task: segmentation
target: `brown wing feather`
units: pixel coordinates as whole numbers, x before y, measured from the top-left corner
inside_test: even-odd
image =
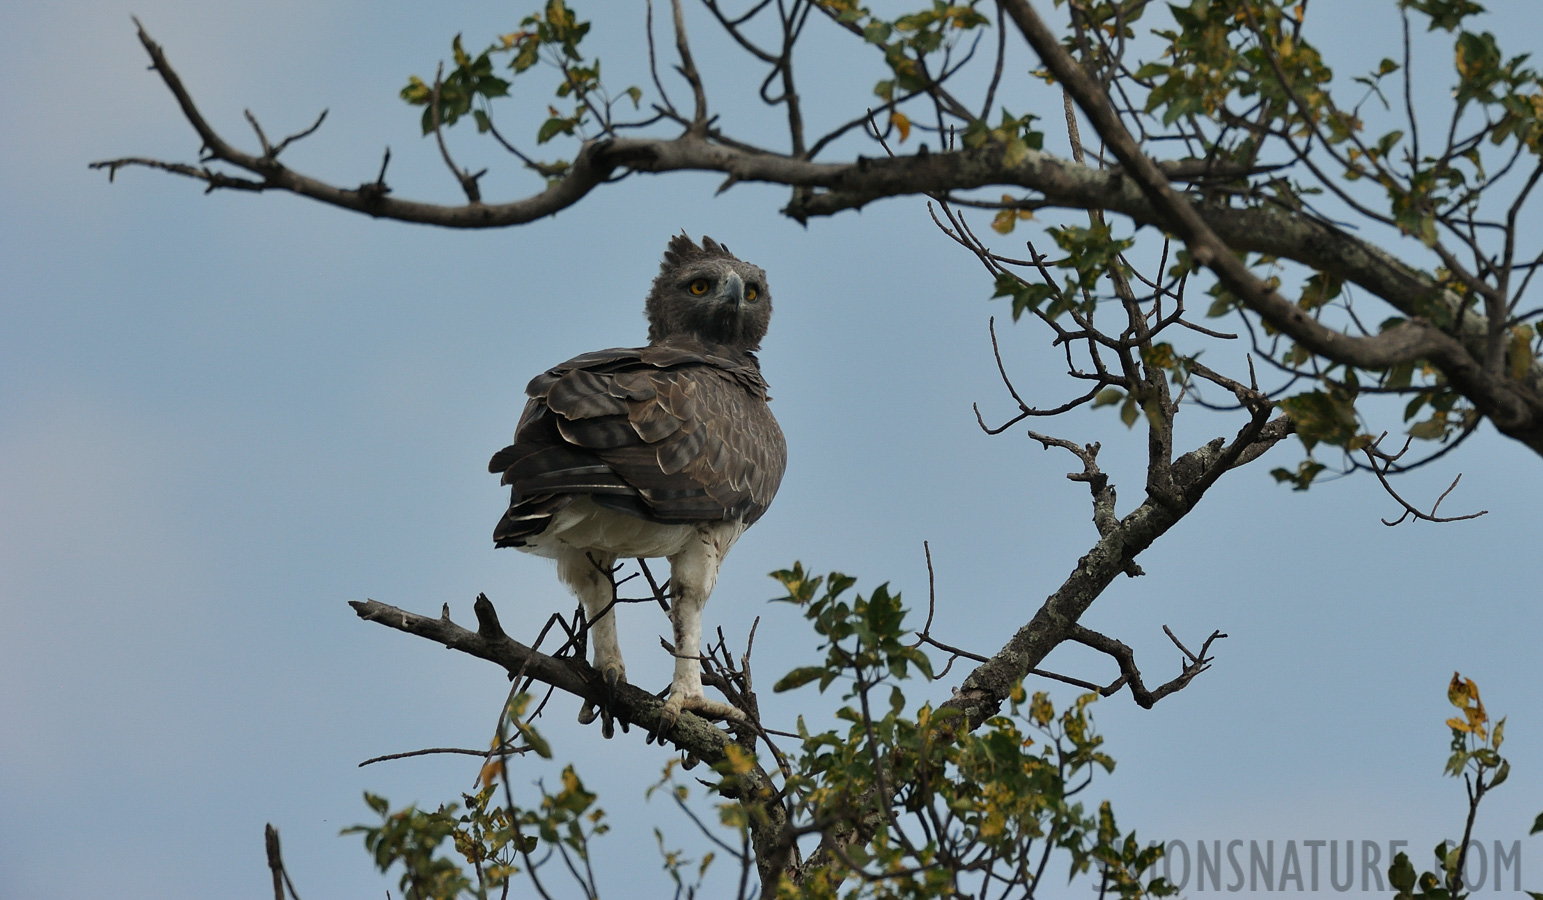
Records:
[[[662,522],[730,520],[756,521],[771,502],[785,469],[786,451],[783,436],[767,405],[766,386],[753,355],[721,346],[684,343],[586,353],[535,378],[528,387],[530,398],[517,429],[515,443],[495,454],[489,465],[512,487],[511,507],[494,533],[499,545],[517,544],[545,528],[553,514],[577,494],[593,495],[595,501],[630,514]]]

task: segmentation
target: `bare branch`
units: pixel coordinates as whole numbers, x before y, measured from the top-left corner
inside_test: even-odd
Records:
[[[486,759],[489,755],[489,751],[485,751],[462,748],[426,748],[420,750],[389,754],[373,757],[365,760],[358,764],[360,768],[380,762],[429,755],[445,754],[474,756]],[[523,752],[526,748],[510,749],[510,752]]]
[[[694,100],[694,110],[690,128],[691,133],[699,135],[705,133],[708,117],[705,90],[691,54],[680,0],[672,0],[673,21],[676,37],[676,45],[681,61],[678,71],[688,82],[692,88]]]
[[[1164,630],[1186,656],[1180,675],[1152,690],[1146,688],[1135,662],[1133,651],[1121,642],[1076,624],[1072,629],[1070,639],[1107,654],[1117,661],[1125,683],[1129,685],[1133,698],[1143,708],[1149,709],[1164,697],[1184,688],[1199,674],[1209,668],[1212,661],[1206,654],[1214,641],[1228,636],[1218,631],[1213,631],[1203,644],[1199,655],[1189,653],[1165,625]]]
[[[280,842],[278,832],[271,824],[265,824],[265,847],[267,860],[272,876],[275,900],[285,900],[285,889],[287,888],[291,900],[300,900],[281,859]]]
[[[606,701],[605,683],[583,660],[558,658],[539,652],[506,636],[490,601],[480,594],[474,607],[478,620],[478,631],[467,631],[446,617],[426,617],[371,600],[350,602],[360,618],[438,642],[452,649],[496,663],[513,675],[521,673],[597,704]],[[693,714],[689,720],[684,713],[675,728],[665,733],[666,740],[710,763],[721,759],[730,737]],[[611,703],[617,717],[646,728],[659,728],[663,702],[649,692],[621,682]]]
[[[1440,505],[1455,488],[1460,480],[1461,474],[1457,475],[1452,482],[1433,504],[1429,513],[1422,512],[1404,499],[1392,488],[1386,476],[1393,464],[1407,452],[1409,445],[1408,440],[1398,454],[1388,455],[1381,452],[1377,445],[1387,436],[1385,431],[1376,441],[1362,449],[1367,459],[1367,466],[1375,475],[1387,494],[1402,506],[1404,511],[1396,520],[1380,519],[1384,525],[1392,527],[1402,523],[1411,516],[1415,519],[1435,523],[1447,523],[1478,518],[1487,514],[1488,510],[1452,517],[1438,517],[1436,513]]]

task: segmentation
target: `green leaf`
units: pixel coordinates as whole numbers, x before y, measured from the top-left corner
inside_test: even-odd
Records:
[[[1043,301],[1058,294],[1054,286],[1043,283],[1029,283],[1008,272],[1004,272],[997,275],[993,298],[1007,296],[1012,298],[1013,317],[1015,321],[1026,311],[1037,309]]]
[[[1302,296],[1298,304],[1302,309],[1310,311],[1320,308],[1338,297],[1342,293],[1343,281],[1338,277],[1319,272],[1309,278],[1304,288]]]
[[[1122,422],[1128,428],[1133,427],[1138,418],[1139,414],[1138,406],[1133,396],[1127,396],[1121,407],[1119,415]]]
[[[1390,886],[1398,890],[1401,895],[1410,892],[1415,885],[1417,878],[1417,874],[1406,853],[1400,852],[1396,856],[1387,873]]]
[[[1500,763],[1495,774],[1489,783],[1489,787],[1492,788],[1501,784],[1508,778],[1510,770],[1510,762],[1501,758]]]
[[[1007,142],[1003,156],[1003,166],[1007,168],[1013,168],[1020,164],[1028,154],[1029,146],[1023,138],[1015,136]]]
[[[513,724],[530,747],[543,759],[552,759],[552,753],[549,743],[533,728],[515,719]]]
[[[521,42],[518,50],[508,66],[516,73],[523,72],[532,67],[539,59],[540,41],[534,36],[526,36]]]
[[[545,121],[538,131],[537,138],[538,144],[547,142],[558,134],[572,134],[576,125],[575,119],[560,117],[552,117]]]
[[[1217,295],[1206,312],[1207,318],[1216,318],[1226,315],[1237,307],[1238,302],[1236,297],[1229,292],[1222,290]]]
[[[1308,490],[1315,476],[1325,470],[1325,466],[1313,460],[1309,459],[1301,462],[1295,471],[1282,468],[1272,469],[1271,474],[1278,483],[1291,483],[1294,491],[1303,491]]]
[[[1543,813],[1540,813],[1529,831],[1529,836],[1543,831]]]
[[[1108,405],[1112,405],[1121,402],[1125,397],[1125,392],[1117,388],[1110,387],[1104,389],[1096,394],[1092,402],[1092,407],[1097,408]]]
[[[773,688],[774,692],[780,693],[798,688],[825,675],[827,670],[823,667],[817,666],[807,666],[794,669],[777,682]]]
[[[1444,413],[1438,413],[1426,420],[1415,424],[1408,429],[1408,434],[1415,438],[1423,440],[1439,440],[1445,437],[1449,430],[1447,418]]]
[[[1281,401],[1282,408],[1297,427],[1298,435],[1309,450],[1319,441],[1337,446],[1344,446],[1359,433],[1354,400],[1339,390],[1329,391],[1314,390],[1286,398]]]

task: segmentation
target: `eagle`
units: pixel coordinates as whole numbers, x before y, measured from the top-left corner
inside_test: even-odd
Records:
[[[768,389],[755,354],[768,329],[772,306],[765,271],[734,256],[727,247],[705,235],[700,246],[683,233],[671,238],[645,304],[648,346],[602,350],[579,355],[533,378],[513,442],[493,455],[488,468],[511,487],[510,505],[494,529],[495,544],[555,559],[559,578],[575,593],[585,610],[594,668],[602,675],[610,699],[626,675],[612,611],[614,588],[611,573],[618,558],[668,558],[675,665],[662,721],[673,725],[683,709],[717,719],[742,717],[733,706],[704,697],[699,662],[703,608],[715,585],[722,560],[743,532],[766,512],[786,469],[786,441],[769,407]],[[595,709],[586,705],[580,721],[593,721]],[[603,726],[610,732],[609,701]]]

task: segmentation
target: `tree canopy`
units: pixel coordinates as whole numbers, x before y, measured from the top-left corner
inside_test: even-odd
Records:
[[[138,37],[204,147],[196,164],[130,157],[94,163],[110,172],[143,165],[200,181],[210,190],[283,191],[380,218],[457,228],[513,226],[556,214],[628,176],[694,171],[788,187],[782,214],[805,224],[897,197],[925,197],[940,233],[984,270],[978,281],[1066,360],[1062,403],[1031,405],[998,354],[1003,387],[1017,409],[1004,421],[978,420],[987,433],[1104,406],[1143,440],[1148,461],[1137,504],[1121,506],[1094,444],[1038,428],[1029,437],[1071,455],[1098,537],[1039,608],[989,655],[954,648],[907,619],[887,585],[849,596],[854,579],[792,567],[776,574],[830,655],[780,678],[776,690],[843,685],[847,728],[785,734],[802,749],[785,753],[760,718],[748,660],[721,641],[710,656],[717,684],[755,725],[727,731],[691,717],[657,735],[660,701],[636,687],[622,693],[618,717],[714,769],[726,824],[763,895],[833,895],[852,879],[873,896],[941,896],[1002,881],[1033,893],[1055,848],[1124,897],[1167,888],[1139,876],[1157,857],[1117,826],[1107,805],[1094,814],[1067,800],[1095,767],[1113,768],[1085,719],[1086,699],[1058,713],[1023,680],[1043,676],[1152,706],[1204,673],[1223,635],[1169,636],[1185,657],[1177,676],[1150,685],[1129,646],[1078,621],[1117,577],[1142,575],[1139,559],[1226,477],[1295,434],[1307,455],[1273,475],[1304,491],[1324,472],[1369,470],[1407,516],[1441,523],[1472,516],[1399,494],[1394,476],[1450,454],[1485,422],[1536,453],[1543,452],[1543,342],[1526,295],[1543,250],[1529,242],[1528,200],[1543,170],[1543,77],[1480,24],[1481,7],[1466,0],[1402,0],[1402,48],[1344,88],[1314,46],[1307,2],[1068,2],[1063,27],[1052,29],[1026,0],[932,5],[892,18],[848,0],[704,5],[719,30],[688,35],[681,2],[649,19],[638,49],[650,59],[651,87],[608,85],[586,48],[583,9],[553,0],[474,54],[460,35],[433,77],[410,76],[400,96],[415,107],[466,202],[426,204],[393,195],[387,154],[373,180],[343,188],[291,170],[280,154],[324,123],[273,142],[249,113],[259,149],[246,152],[210,127],[164,51],[142,27]],[[577,870],[602,823],[576,775],[527,815],[507,792],[501,814],[493,804],[510,755],[548,751],[527,714],[534,682],[596,700],[600,687],[582,664],[583,622],[553,622],[567,639],[554,654],[514,640],[482,599],[475,631],[368,600],[354,605],[360,616],[498,663],[517,682],[467,818],[411,819],[372,799],[384,823],[364,830],[377,859],[446,879],[403,886],[419,897],[488,890],[532,858],[538,835]],[[877,83],[837,121],[813,121],[811,97],[838,87],[800,79],[801,49],[814,40],[866,57]],[[540,191],[506,203],[484,200],[479,173],[457,164],[450,136],[469,125],[539,179]],[[1430,101],[1415,95],[1416,33],[1445,35],[1453,64],[1450,95],[1434,133],[1420,131]],[[730,41],[765,78],[747,93],[722,90],[695,65],[691,41]],[[1051,650],[1074,643],[1106,655],[1119,676],[1092,681],[1040,668]],[[915,706],[903,689],[908,678],[936,678],[934,656],[971,668],[950,695]],[[507,124],[499,103],[542,78],[554,95],[544,117]],[[478,878],[436,864],[415,841],[453,836]],[[1184,446],[1175,418],[1191,408],[1223,436]],[[1070,159],[1043,149],[1051,127],[1069,133]],[[1498,755],[1471,758],[1498,784]],[[1041,104],[1048,84],[1061,92],[1052,115]],[[1036,730],[1041,751],[1022,750]]]

